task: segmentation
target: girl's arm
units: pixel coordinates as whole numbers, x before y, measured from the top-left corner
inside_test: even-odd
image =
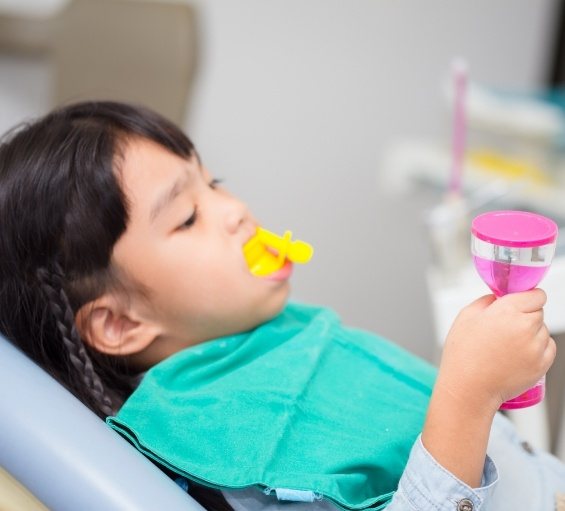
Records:
[[[398,490],[386,511],[404,511],[423,508],[442,510],[467,509],[477,511],[487,504],[497,476],[496,468],[486,454],[491,425],[497,410],[503,402],[518,395],[533,385],[547,372],[555,356],[555,344],[543,322],[543,308],[546,298],[542,290],[513,294],[496,300],[492,295],[481,298],[464,309],[455,320],[446,340],[438,377],[430,403],[423,433],[414,446]]]
[[[438,462],[462,481],[474,488],[480,486],[490,429],[495,413],[503,402],[516,396],[532,386],[547,372],[555,357],[556,347],[543,321],[543,307],[547,295],[541,290],[537,289],[523,293],[516,293],[497,299],[491,295],[483,297],[465,308],[456,319],[447,337],[439,373],[432,397],[422,437],[423,445]]]

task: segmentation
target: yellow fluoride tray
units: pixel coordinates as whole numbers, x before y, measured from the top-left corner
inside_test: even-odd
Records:
[[[246,261],[252,274],[258,276],[266,276],[279,270],[284,264],[286,260],[296,263],[304,264],[310,260],[313,254],[313,249],[311,245],[301,240],[292,240],[292,235],[291,231],[286,231],[282,237],[263,228],[258,228],[256,235],[247,242],[243,249]]]

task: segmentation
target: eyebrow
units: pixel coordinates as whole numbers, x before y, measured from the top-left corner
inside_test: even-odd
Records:
[[[175,181],[175,183],[162,194],[160,195],[151,208],[149,218],[152,223],[161,213],[190,183],[192,175],[188,173]]]

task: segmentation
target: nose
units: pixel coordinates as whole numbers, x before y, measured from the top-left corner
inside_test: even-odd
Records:
[[[243,230],[255,229],[256,223],[249,210],[247,204],[238,198],[229,194],[226,194],[225,199],[225,212],[224,221],[227,232],[231,234],[235,234]]]

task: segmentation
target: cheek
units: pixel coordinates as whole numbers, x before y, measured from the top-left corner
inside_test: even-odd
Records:
[[[205,252],[201,251],[197,253],[178,253],[173,257],[167,260],[163,259],[159,265],[159,270],[153,277],[153,282],[165,292],[172,293],[190,298],[196,297],[205,300],[211,300],[234,299],[233,294],[237,289],[243,289],[249,285],[246,268],[233,258],[226,258],[226,251],[211,251]]]

